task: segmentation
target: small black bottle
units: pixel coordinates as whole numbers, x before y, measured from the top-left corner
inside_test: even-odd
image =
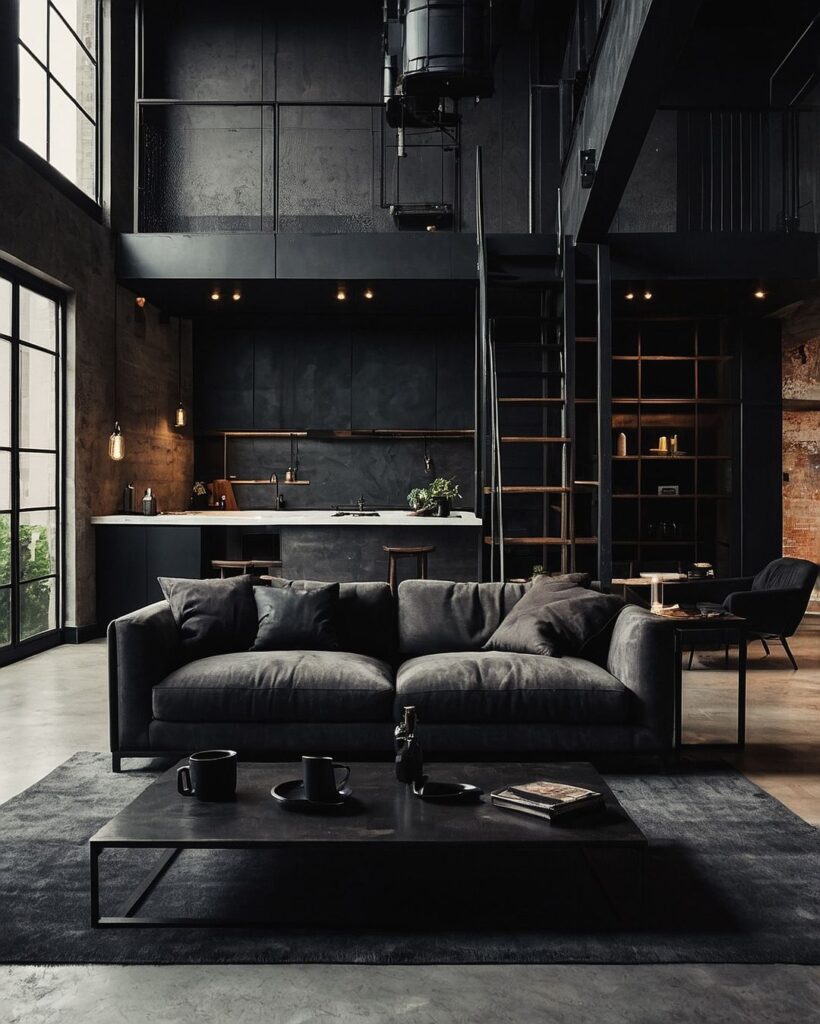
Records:
[[[398,781],[409,784],[422,781],[423,775],[423,761],[421,745],[416,733],[417,716],[415,706],[406,706],[403,710],[402,720],[395,729],[395,756],[396,776]]]

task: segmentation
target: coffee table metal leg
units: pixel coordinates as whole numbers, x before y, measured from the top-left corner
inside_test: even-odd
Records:
[[[745,747],[746,716],[746,680],[747,658],[747,636],[745,628],[741,627],[738,630],[738,697],[737,720],[737,742],[739,747]]]
[[[92,927],[99,927],[100,922],[99,905],[99,866],[98,866],[101,849],[97,844],[90,844],[90,903],[91,923]]]
[[[675,661],[674,708],[674,750],[680,750],[682,742],[682,670],[683,648],[682,639],[683,635],[681,630],[673,629],[675,646],[674,657]]]

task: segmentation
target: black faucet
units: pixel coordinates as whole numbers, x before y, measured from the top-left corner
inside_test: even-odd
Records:
[[[277,473],[273,471],[270,476],[270,483],[275,485],[275,499],[274,508],[277,510],[281,510],[284,505],[284,499],[282,495],[280,495],[279,488],[279,482]]]

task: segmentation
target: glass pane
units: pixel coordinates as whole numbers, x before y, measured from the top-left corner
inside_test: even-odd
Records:
[[[21,141],[43,157],[47,159],[47,118],[46,109],[47,97],[46,74],[26,51],[19,47],[19,137]]]
[[[50,25],[51,36],[50,41],[49,68],[52,74],[92,117],[95,117],[96,101],[96,71],[93,63],[59,17],[52,17]]]
[[[53,0],[53,4],[59,11],[91,52],[96,54],[96,14],[97,0]],[[57,20],[52,14],[52,20]]]
[[[25,584],[20,587],[20,640],[24,640],[56,628],[56,580],[52,578]]]
[[[56,349],[57,327],[57,303],[50,299],[22,287],[19,292],[20,300],[20,339],[54,351]]]
[[[49,91],[51,107],[50,163],[91,198],[96,198],[96,136],[94,126],[57,85],[51,82]]]
[[[6,510],[11,508],[11,458],[9,452],[0,451],[0,510]],[[53,458],[51,455],[46,458]]]
[[[20,513],[19,540],[19,580],[29,580],[56,572],[57,558],[57,512],[38,511]]]
[[[19,36],[35,54],[45,63],[46,59],[47,0],[24,0],[19,5]]]
[[[11,446],[11,343],[0,339],[0,446],[7,447]]]
[[[20,444],[22,448],[56,449],[56,406],[55,357],[46,353],[20,345],[19,349],[20,379]]]
[[[0,646],[7,646],[11,641],[11,593],[9,589],[0,590]]]
[[[12,294],[12,283],[4,279],[0,278],[0,334],[11,335]]]
[[[20,452],[19,466],[20,508],[56,507],[56,455]],[[2,487],[0,483],[0,496],[2,493]]]
[[[11,516],[7,514],[5,515],[0,515],[0,585],[9,585],[12,581],[11,552]]]

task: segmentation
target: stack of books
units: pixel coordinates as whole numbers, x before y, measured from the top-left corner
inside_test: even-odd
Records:
[[[553,821],[583,812],[602,809],[604,805],[604,799],[600,793],[584,788],[542,780],[502,788],[491,792],[491,800],[494,805],[510,810]]]

